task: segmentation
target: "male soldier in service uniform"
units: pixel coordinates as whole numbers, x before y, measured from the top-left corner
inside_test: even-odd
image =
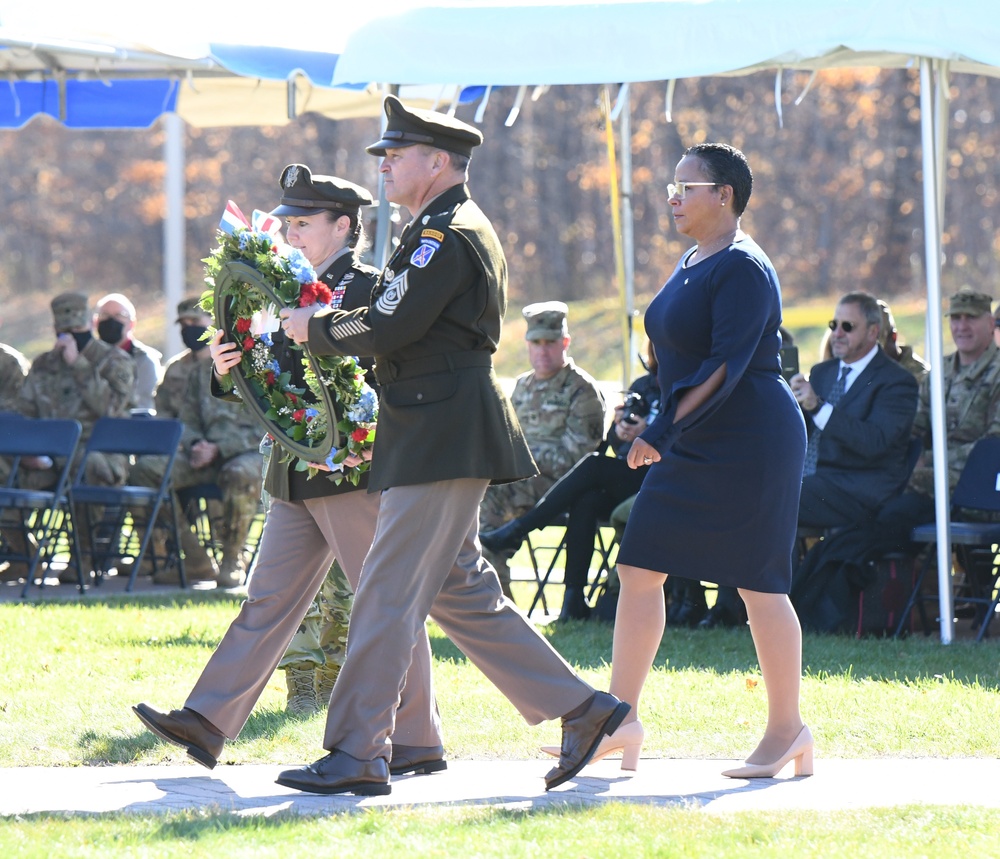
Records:
[[[128,417],[135,376],[134,364],[126,353],[92,336],[92,319],[86,294],[71,292],[58,295],[51,301],[56,337],[54,348],[37,357],[33,362],[18,399],[18,411],[27,417],[74,419],[81,423],[82,431],[74,468],[80,460],[95,423],[101,417]],[[128,472],[128,460],[123,454],[94,454],[87,458],[86,483],[116,487],[125,484]],[[56,475],[50,467],[23,473],[26,486],[48,490],[55,483]],[[87,541],[88,529],[80,528],[78,532],[82,543]],[[68,570],[59,577],[75,583],[76,577],[68,577]],[[90,547],[83,545],[85,555]]]
[[[966,286],[950,297],[948,316],[956,351],[944,358],[945,423],[947,434],[948,478],[949,492],[954,490],[971,450],[982,437],[1000,435],[1000,350],[993,341],[994,319],[991,313],[992,297]],[[934,520],[934,484],[930,414],[930,376],[922,381],[912,433],[923,440],[924,455],[912,473],[905,493],[886,503],[879,515],[877,525],[886,537],[895,542],[900,550],[908,550],[910,533],[913,526]]]
[[[260,431],[251,412],[238,403],[227,402],[212,396],[212,365],[210,353],[200,360],[195,351],[196,367],[188,376],[183,398],[175,417],[184,424],[179,451],[172,470],[172,487],[178,490],[202,484],[217,484],[222,492],[222,514],[220,526],[221,562],[217,574],[204,551],[198,552],[184,527],[182,534],[186,556],[192,558],[191,568],[186,564],[185,572],[193,580],[215,580],[223,587],[237,587],[243,583],[246,574],[244,550],[252,522],[258,511],[261,482],[261,464],[259,450]],[[131,481],[137,485],[158,486],[166,463],[162,457],[142,456],[132,469]],[[179,579],[176,567],[169,567],[153,576],[156,584],[178,584]]]
[[[281,310],[286,332],[316,353],[374,356],[382,394],[370,489],[382,492],[375,539],[365,561],[352,612],[349,650],[330,701],[324,745],[330,754],[309,766],[280,773],[278,784],[316,793],[388,794],[393,717],[418,635],[429,615],[532,723],[562,717],[562,755],[545,779],[549,789],[571,778],[591,759],[602,737],[619,726],[630,706],[584,682],[503,594],[496,574],[482,558],[478,540],[478,509],[488,484],[530,477],[536,472],[516,418],[491,368],[506,302],[506,264],[498,237],[466,189],[467,165],[482,136],[477,129],[444,114],[407,108],[393,95],[384,100],[388,128],[367,151],[380,157],[387,199],[407,208],[413,217],[375,287],[370,307],[352,311],[320,310],[317,306]]]
[[[101,340],[119,348],[131,357],[135,366],[135,381],[131,408],[149,411],[154,410],[154,395],[162,374],[162,355],[158,350],[138,340],[134,335],[137,318],[135,306],[125,295],[112,293],[100,298],[95,309],[94,318],[95,328]]]
[[[527,322],[526,340],[532,370],[517,377],[511,401],[539,473],[526,480],[489,486],[480,509],[480,529],[492,531],[531,509],[551,486],[585,455],[594,451],[603,438],[605,426],[605,401],[594,379],[574,364],[567,351],[570,343],[567,321],[568,306],[561,301],[546,301],[525,306],[522,313]],[[509,559],[513,552],[484,550],[484,555],[496,569],[505,595],[511,600]]]

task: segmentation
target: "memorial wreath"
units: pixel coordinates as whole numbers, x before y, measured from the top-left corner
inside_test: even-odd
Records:
[[[208,289],[201,297],[200,305],[214,316],[216,329],[223,328],[226,340],[239,344],[243,356],[228,377],[283,451],[283,462],[295,457],[297,470],[308,470],[311,477],[321,473],[338,483],[345,479],[355,484],[369,467],[368,460],[349,468],[343,464],[348,454],[360,454],[374,442],[378,408],[377,396],[364,379],[364,371],[352,357],[314,355],[305,347],[289,343],[302,357],[306,388],[294,386],[290,370],[282,370],[275,357],[271,335],[278,330],[278,309],[331,303],[331,289],[316,280],[315,271],[300,250],[279,243],[269,232],[237,226],[230,235],[220,230],[218,245],[205,260]],[[330,473],[316,467],[315,463],[325,463]]]

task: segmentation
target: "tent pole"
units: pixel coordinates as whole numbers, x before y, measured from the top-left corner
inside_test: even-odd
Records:
[[[182,345],[178,326],[174,324],[175,310],[185,291],[185,219],[184,208],[185,186],[185,123],[177,113],[165,113],[163,117],[165,136],[164,145],[166,210],[164,217],[164,288],[163,292],[165,309],[165,357],[173,356],[182,350]]]
[[[623,256],[620,190],[614,138],[614,123],[611,113],[611,105],[608,84],[602,89],[601,110],[605,126],[606,147],[608,156],[610,203],[613,229],[612,234],[616,278],[623,302],[622,323],[622,363],[621,372],[623,380],[623,390],[628,387],[628,374],[630,362],[630,337],[631,321],[624,310],[625,298],[625,270]]]
[[[927,308],[927,323],[929,358],[931,367],[930,380],[931,427],[934,471],[934,496],[937,533],[937,560],[941,643],[951,644],[954,631],[951,576],[950,505],[944,402],[941,288],[940,280],[941,266],[941,187],[939,183],[943,153],[943,137],[939,129],[944,120],[943,106],[935,90],[935,71],[938,85],[944,80],[944,63],[924,57],[920,62],[920,85],[924,208],[925,253],[928,303]]]
[[[627,337],[623,381],[623,389],[627,389],[630,384],[635,362],[636,349],[634,278],[634,236],[632,203],[633,175],[631,144],[630,89],[623,96],[626,100],[620,114],[620,125],[622,189],[622,236],[624,275],[624,308],[627,330]]]

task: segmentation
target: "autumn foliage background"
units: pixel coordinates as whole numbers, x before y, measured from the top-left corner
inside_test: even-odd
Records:
[[[666,82],[631,86],[635,281],[640,311],[690,243],[673,229],[665,188],[685,147],[708,139],[730,142],[747,152],[756,182],[744,225],[770,253],[780,275],[787,307],[862,288],[896,301],[919,302],[924,291],[919,94],[916,70],[822,71],[813,81],[804,73],[783,73],[780,123],[773,74],[677,81],[670,123],[666,119]],[[19,131],[0,132],[6,179],[0,188],[4,216],[0,229],[0,338],[33,357],[51,344],[48,298],[70,288],[98,295],[118,290],[132,296],[140,310],[140,337],[161,346],[165,321],[173,318],[162,302],[163,134],[159,124],[142,131],[75,131],[38,119]],[[527,99],[514,125],[505,127],[515,91],[494,91],[482,125],[487,142],[474,156],[470,185],[474,196],[493,220],[508,255],[513,324],[522,305],[538,299],[595,300],[594,316],[603,316],[616,291],[608,165],[599,87],[552,87],[534,102]],[[376,189],[378,160],[363,151],[378,132],[378,119],[335,121],[308,113],[285,127],[187,129],[185,210],[188,284],[200,290],[203,268],[226,199],[233,199],[246,211],[276,205],[280,170],[296,161]],[[951,81],[944,230],[944,293],[966,283],[999,295],[1000,234],[997,153],[1000,137],[996,117],[1000,80],[956,74]],[[476,105],[460,107],[457,116],[472,122]],[[609,337],[621,330],[611,319]]]

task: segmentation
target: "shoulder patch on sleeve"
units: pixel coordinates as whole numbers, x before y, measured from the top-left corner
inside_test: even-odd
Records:
[[[444,233],[440,231],[432,229],[424,229],[421,233],[421,238],[429,238],[434,239],[439,242],[443,242],[445,237]]]
[[[410,258],[410,264],[417,268],[423,268],[427,266],[431,260],[434,254],[440,247],[440,243],[430,239],[421,239],[421,243],[413,253]]]

